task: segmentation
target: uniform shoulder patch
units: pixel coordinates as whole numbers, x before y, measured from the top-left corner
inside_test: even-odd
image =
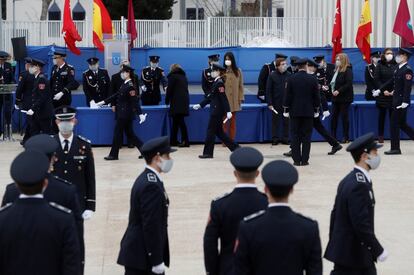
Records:
[[[405,76],[406,80],[412,80],[413,75],[411,74],[413,73],[407,73]]]
[[[261,210],[248,216],[244,217],[243,221],[246,222],[250,221],[254,219],[263,215],[266,211],[265,210]]]
[[[148,182],[158,182],[157,176],[153,173],[151,172],[149,173],[147,173],[147,178]]]
[[[59,210],[68,214],[71,214],[72,212],[73,211],[65,207],[54,202],[49,202],[49,205],[54,208]]]
[[[62,182],[68,185],[72,185],[72,182],[66,180],[55,175],[53,175],[53,178],[58,181]]]
[[[226,193],[220,196],[216,197],[213,201],[217,201],[227,197],[231,195],[231,192],[227,192],[229,193]]]
[[[356,175],[356,178],[357,182],[365,183],[366,181],[364,174],[362,172],[358,172],[354,175]]]
[[[2,207],[0,208],[0,212],[1,212],[9,208],[13,205],[12,203],[8,203],[6,204]]]
[[[78,135],[78,138],[88,143],[90,143],[92,142],[88,139],[80,135]]]

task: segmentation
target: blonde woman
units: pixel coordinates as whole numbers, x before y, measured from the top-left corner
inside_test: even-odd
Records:
[[[224,56],[224,67],[226,68],[225,77],[225,90],[228,101],[230,106],[230,110],[233,116],[223,127],[225,132],[228,133],[231,139],[235,141],[236,131],[236,112],[241,111],[241,104],[244,100],[244,96],[243,77],[241,70],[237,66],[234,56],[232,52],[227,52]],[[230,128],[230,130],[227,129]]]
[[[336,66],[334,75],[331,82],[332,91],[332,106],[333,104],[331,127],[332,135],[336,140],[336,135],[339,116],[341,116],[343,127],[343,138],[342,143],[349,143],[349,108],[353,100],[354,95],[353,86],[353,78],[352,67],[346,54],[341,53],[336,56],[336,60],[335,64]]]

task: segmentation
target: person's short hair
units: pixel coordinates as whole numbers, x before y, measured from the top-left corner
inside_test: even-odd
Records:
[[[282,62],[287,60],[284,58],[277,58],[276,61],[276,67],[279,67]]]
[[[272,197],[276,199],[283,199],[288,197],[293,187],[294,186],[276,186],[278,187],[272,186],[267,186],[268,189]]]
[[[300,69],[305,69],[307,65],[306,63],[304,64],[298,64],[297,67],[300,71]]]
[[[145,161],[147,162],[145,163],[149,165],[150,163],[151,165],[151,163],[153,159],[157,154],[150,154],[152,155],[147,155],[143,156]]]
[[[181,66],[178,64],[171,64],[170,69],[171,72],[175,72],[176,70],[181,69]]]
[[[17,183],[18,188],[22,194],[29,195],[34,195],[42,193],[43,185],[44,180],[42,180],[42,181],[30,186],[26,186],[18,184]]]
[[[257,170],[246,172],[241,171],[237,170],[236,171],[236,172],[239,178],[243,180],[251,180],[256,178],[257,174]]]
[[[362,148],[358,150],[356,150],[351,152],[351,155],[355,163],[356,163],[360,161],[363,153],[367,151],[366,150]]]

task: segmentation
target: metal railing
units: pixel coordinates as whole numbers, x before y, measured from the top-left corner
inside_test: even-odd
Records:
[[[322,29],[323,20],[319,18],[307,18],[229,17],[210,17],[205,20],[136,20],[136,24],[138,36],[134,43],[134,47],[170,47],[193,48],[220,47],[244,45],[257,38],[266,37],[282,40],[295,47],[309,47],[322,46]],[[2,28],[2,39],[0,43],[0,48],[8,52],[12,52],[11,38],[25,36],[27,45],[34,45],[38,46],[54,44],[60,46],[64,46],[64,41],[61,33],[62,21],[16,21],[14,33],[12,21],[3,21]],[[83,40],[76,44],[81,47],[93,47],[92,38],[92,22],[88,20],[75,22]],[[113,21],[115,33],[122,34],[126,33],[126,19]]]

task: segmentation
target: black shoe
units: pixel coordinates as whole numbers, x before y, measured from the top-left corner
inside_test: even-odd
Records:
[[[334,145],[329,153],[328,151],[328,155],[333,155],[337,152],[341,150],[343,147],[342,145],[338,144],[335,146]]]
[[[301,166],[301,163],[299,162],[294,162],[293,165],[296,166]]]
[[[290,150],[289,152],[285,153],[282,154],[287,157],[292,157],[292,151]]]
[[[301,166],[308,166],[309,164],[309,162],[305,161],[307,162],[303,162],[302,161]]]
[[[284,145],[289,145],[290,144],[288,140],[283,140],[280,142]]]
[[[349,139],[350,138],[344,138],[341,143],[344,144],[346,144],[350,142]]]
[[[178,145],[179,148],[190,147],[190,144],[187,142],[183,142],[179,144]]]
[[[138,158],[139,159],[143,159],[144,158],[141,154]]]
[[[202,159],[210,159],[214,157],[212,155],[208,155],[202,154],[204,155],[199,155],[199,158]]]
[[[171,147],[177,147],[179,144],[180,143],[176,142],[171,141],[170,144]]]
[[[134,148],[136,147],[132,144],[128,144],[127,147],[130,148]]]
[[[396,150],[392,150],[386,151],[383,153],[386,155],[401,155],[401,150],[397,149]]]
[[[118,157],[114,157],[114,156],[109,155],[105,157],[104,158],[104,159],[110,161],[114,160],[118,160]]]
[[[279,143],[279,141],[277,140],[273,140],[272,143],[272,145],[278,145]]]

